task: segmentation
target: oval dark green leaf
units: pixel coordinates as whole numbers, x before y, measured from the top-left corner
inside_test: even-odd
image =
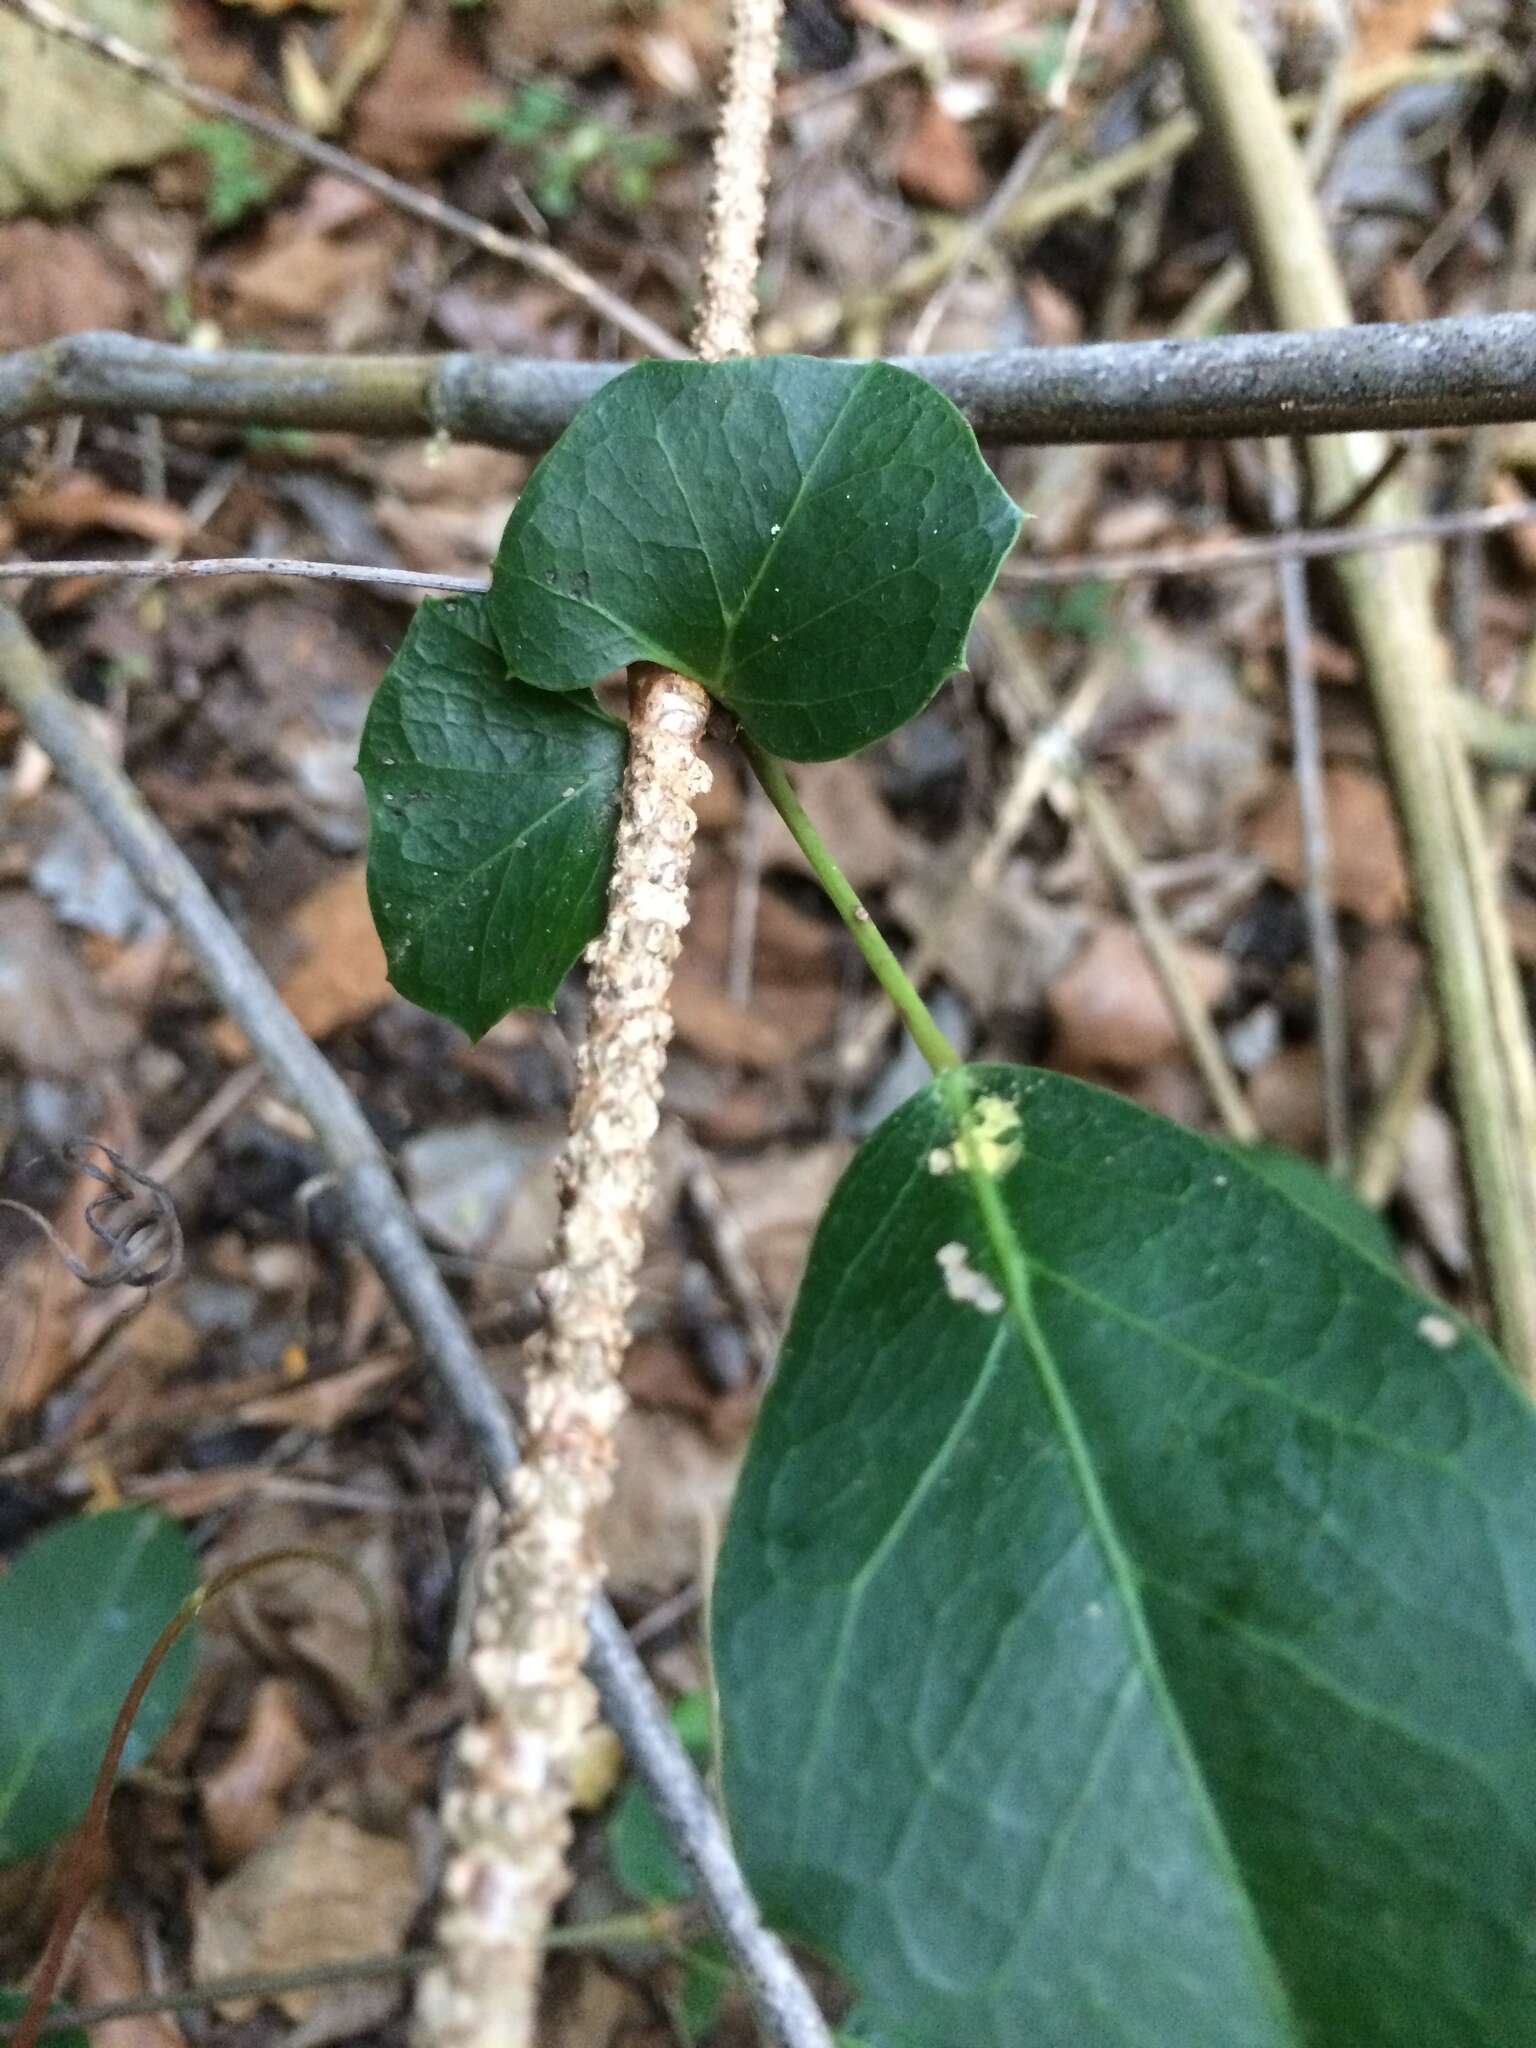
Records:
[[[39,2048],[89,2048],[88,2036],[83,2028],[68,2026],[45,2026],[39,2037]],[[25,1993],[0,1988],[0,2025],[10,2028],[20,2021],[26,2011],[28,2000]]]
[[[736,1841],[766,1908],[848,1970],[890,2038],[931,2048],[1320,2048],[1463,2048],[1536,2039],[1536,1417],[1481,1338],[1216,1146],[1104,1093],[1059,1077],[991,1066],[939,1081],[895,1114],[861,1149],[827,1209],[738,1492],[713,1601],[727,1796]]]
[[[478,1036],[514,1007],[551,1007],[559,984],[599,928],[613,853],[625,748],[624,728],[603,713],[589,693],[556,697],[511,678],[488,621],[485,599],[470,597],[422,604],[371,705],[358,759],[370,813],[368,892],[393,984],[402,995]]]
[[[128,1508],[79,1517],[35,1539],[0,1580],[0,1866],[32,1855],[68,1833],[82,1817],[118,1711],[158,1634],[197,1586],[196,1554],[179,1524],[152,1508]],[[196,1629],[188,1629],[173,1646],[146,1695],[125,1750],[124,1770],[141,1763],[170,1722],[192,1676]]]
[[[822,760],[854,752],[908,721],[963,662],[968,628],[1018,530],[1020,514],[985,465],[967,422],[950,402],[914,374],[891,366],[780,357],[712,364],[644,362],[601,389],[538,466],[511,515],[494,568],[490,612],[510,668],[551,691],[589,684],[629,660],[650,659],[701,680],[764,748],[793,759]]]

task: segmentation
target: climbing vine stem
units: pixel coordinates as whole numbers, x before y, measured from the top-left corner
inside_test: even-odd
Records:
[[[826,896],[839,913],[874,976],[890,1000],[931,1069],[938,1074],[958,1067],[962,1062],[859,897],[833,857],[795,791],[783,763],[746,739],[742,744],[753,773],[811,867]]]

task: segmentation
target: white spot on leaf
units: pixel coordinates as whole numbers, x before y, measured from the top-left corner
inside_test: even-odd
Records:
[[[1448,1350],[1456,1345],[1459,1334],[1456,1325],[1447,1316],[1432,1313],[1422,1316],[1417,1325],[1417,1333],[1423,1340],[1439,1350]]]
[[[942,1246],[936,1254],[936,1261],[943,1275],[946,1292],[953,1301],[974,1307],[985,1314],[1000,1314],[1005,1306],[1003,1297],[993,1282],[970,1265],[967,1248],[959,1241]]]

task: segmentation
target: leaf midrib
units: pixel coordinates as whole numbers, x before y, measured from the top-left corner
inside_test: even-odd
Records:
[[[1297,2048],[1304,2048],[1306,2037],[1290,1995],[1272,1955],[1262,1925],[1172,1693],[1141,1598],[1139,1577],[1125,1548],[1097,1476],[1086,1439],[1049,1344],[1035,1314],[1028,1260],[1014,1232],[994,1175],[968,1157],[964,1167],[983,1231],[999,1267],[1009,1312],[1035,1365],[1040,1387],[1068,1455],[1068,1462],[1126,1619],[1133,1649],[1151,1694],[1159,1706],[1206,1832],[1241,1907],[1241,1918],[1272,2006]],[[958,1139],[969,1107],[965,1082],[941,1084],[941,1095]]]

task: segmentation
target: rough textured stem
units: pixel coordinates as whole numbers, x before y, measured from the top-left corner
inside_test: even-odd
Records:
[[[1421,554],[1347,556],[1336,570],[1358,643],[1398,807],[1443,1026],[1498,1335],[1517,1374],[1536,1388],[1536,1072],[1509,940],[1500,918],[1490,863],[1465,753],[1458,740],[1448,659],[1434,613],[1430,564]],[[1351,313],[1311,187],[1268,72],[1232,0],[1163,0],[1212,137],[1230,170],[1255,273],[1282,323],[1299,328],[1346,327]],[[1319,503],[1342,504],[1380,463],[1382,451],[1373,439],[1332,436],[1309,441],[1306,456]],[[1394,486],[1376,492],[1361,515],[1364,526],[1401,517],[1401,492]]]
[[[523,1460],[480,1593],[472,1661],[478,1708],[459,1745],[459,1782],[443,1808],[449,1851],[439,1932],[446,1960],[423,1980],[417,2010],[423,2048],[523,2048],[533,2040],[541,1959],[551,1910],[566,1886],[570,1770],[593,1707],[582,1673],[588,1609],[602,1578],[593,1523],[611,1488],[629,1310],[639,1269],[666,1052],[671,1035],[670,982],[688,912],[687,881],[695,827],[694,800],[710,783],[697,751],[711,705],[699,683],[640,663],[631,670],[630,742],[605,930],[590,952],[590,1010],[562,1167],[564,1208],[553,1264],[542,1282],[549,1320],[529,1348]],[[733,0],[731,44],[715,159],[715,182],[697,347],[706,359],[751,352],[781,0]],[[830,2046],[830,2036],[807,1995],[795,2017],[802,2039]]]
[[[829,900],[838,911],[865,960],[931,1068],[936,1073],[961,1065],[960,1059],[822,839],[793,788],[783,763],[745,739],[742,746],[756,777],[807,860]]]
[[[423,1979],[417,2012],[423,2036],[444,2048],[493,2048],[532,2039],[541,1958],[549,1915],[566,1885],[568,1769],[595,1705],[583,1677],[587,1610],[602,1581],[593,1520],[611,1490],[615,1429],[624,1404],[619,1381],[651,1187],[651,1155],[671,1021],[668,994],[687,913],[687,877],[695,826],[694,802],[710,777],[697,751],[710,704],[700,685],[664,670],[646,669],[633,686],[629,754],[606,928],[590,952],[591,1025],[581,1052],[563,1173],[565,1204],[552,1267],[541,1284],[547,1310],[546,1328],[528,1344],[522,1463],[513,1475],[504,1533],[487,1561],[470,1664],[480,1704],[459,1745],[459,1778],[442,1815],[450,1846],[439,1935],[446,1959]]]
[[[694,336],[695,352],[705,361],[752,354],[757,301],[756,281],[768,186],[768,150],[773,114],[782,0],[734,0],[724,104],[715,147],[710,223],[701,310]]]
[[[311,1124],[362,1248],[379,1273],[479,1456],[492,1489],[504,1498],[519,1455],[510,1415],[486,1372],[460,1311],[424,1245],[380,1145],[350,1091],[294,1019],[191,865],[98,742],[80,711],[60,689],[43,654],[8,608],[0,606],[0,689],[143,889],[168,921],[274,1081]],[[611,1606],[601,1598],[591,1607],[588,1666],[606,1718],[625,1746],[742,1977],[764,2033],[781,2048],[826,2048],[827,2036],[808,1989],[781,1943],[765,1930],[718,1816]]]
[[[234,123],[331,174],[371,191],[390,205],[489,254],[546,277],[655,354],[676,356],[684,353],[676,340],[562,253],[545,244],[506,233],[294,126],[213,88],[201,84],[116,35],[53,5],[51,0],[0,0],[7,10],[41,30],[90,50],[98,57],[164,88],[189,106]]]
[[[959,406],[983,440],[1021,445],[1083,444],[1495,423],[1536,417],[1536,313],[1508,313],[1317,332],[1267,333],[891,358],[934,384]],[[433,356],[334,356],[207,351],[109,333],[74,335],[0,357],[0,430],[72,414],[111,418],[133,413],[243,426],[352,430],[384,436],[434,433],[537,453],[552,444],[587,400],[626,365],[507,359],[462,351]]]

